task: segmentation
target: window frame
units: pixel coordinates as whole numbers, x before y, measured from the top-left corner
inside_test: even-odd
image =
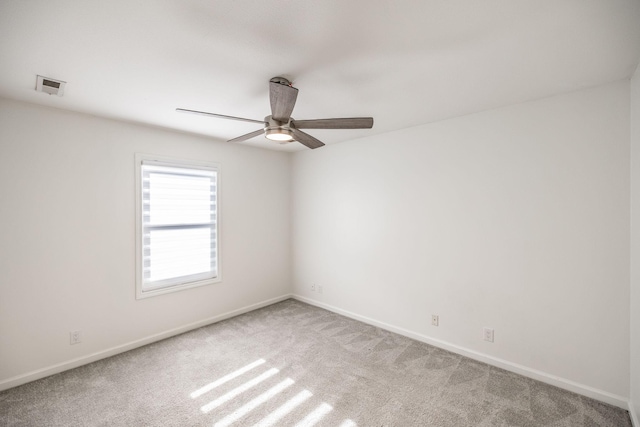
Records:
[[[136,260],[135,264],[136,284],[136,299],[141,299],[208,285],[222,282],[221,267],[220,240],[220,209],[219,205],[221,192],[220,185],[220,164],[212,162],[192,160],[142,153],[135,153],[135,185],[136,205],[135,209],[136,221],[135,234]],[[216,171],[216,205],[215,209],[216,219],[214,230],[216,234],[215,242],[217,273],[215,277],[203,279],[198,279],[152,289],[144,290],[144,270],[143,253],[144,249],[143,238],[143,181],[142,170],[143,162],[156,163],[161,166],[211,170]]]

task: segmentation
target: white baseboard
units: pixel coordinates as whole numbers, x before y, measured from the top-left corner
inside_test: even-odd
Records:
[[[205,319],[165,331],[117,346],[50,366],[0,381],[0,391],[15,387],[42,378],[71,369],[124,352],[195,329],[233,317],[291,298],[292,294],[286,294],[281,296],[260,302]]]
[[[124,344],[27,373],[0,381],[0,391],[14,387],[121,353],[195,329],[261,308],[291,298],[313,305],[416,340],[516,373],[628,410],[634,427],[640,427],[640,421],[634,411],[629,400],[623,397],[569,380],[459,346],[364,316],[324,303],[309,298],[294,294],[286,294],[281,296],[260,302],[205,319],[175,328]]]
[[[632,427],[640,427],[640,420],[637,415],[631,402],[629,402],[628,409],[632,423]]]
[[[345,316],[428,344],[507,370],[554,386],[628,410],[630,407],[628,399],[617,395],[537,370],[472,350],[399,327],[364,316],[309,298],[294,294],[292,298]],[[634,427],[640,427],[636,420],[634,420]]]

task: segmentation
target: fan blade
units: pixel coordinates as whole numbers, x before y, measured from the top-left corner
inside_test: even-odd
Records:
[[[197,114],[207,116],[219,118],[241,121],[256,123],[265,124],[264,120],[256,120],[238,117],[218,114],[206,112],[191,110],[179,108],[175,108],[177,112]]]
[[[299,129],[370,129],[373,125],[373,118],[369,117],[362,117],[360,118],[336,118],[326,119],[304,120],[293,120],[290,126]]]
[[[262,134],[264,134],[264,129],[261,129],[256,131],[240,136],[227,141],[228,142],[239,142],[247,140],[253,138]]]
[[[295,140],[306,146],[311,149],[319,148],[326,145],[320,141],[312,136],[306,133],[296,129],[292,128],[291,130],[293,134]]]
[[[291,86],[285,85],[279,83],[269,82],[270,92],[270,101],[272,114],[272,118],[281,122],[286,123],[288,122],[296,102],[298,93],[298,89]]]

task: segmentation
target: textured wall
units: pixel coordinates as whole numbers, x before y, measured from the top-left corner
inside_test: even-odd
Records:
[[[618,404],[629,396],[629,179],[629,81],[621,82],[330,146],[314,151],[293,154],[293,277],[295,293],[370,318],[555,377],[597,390],[599,397],[611,395]],[[495,328],[495,343],[488,343],[481,340],[482,327]],[[430,326],[431,314],[440,314],[440,327]],[[309,291],[313,282],[323,285],[323,294]]]

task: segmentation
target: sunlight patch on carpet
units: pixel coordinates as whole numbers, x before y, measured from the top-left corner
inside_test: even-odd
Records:
[[[218,427],[227,427],[260,405],[264,403],[291,385],[295,383],[295,381],[289,378],[286,379],[278,384],[255,398],[218,422],[213,426]]]
[[[201,412],[207,413],[232,399],[244,392],[255,386],[261,382],[278,373],[280,371],[276,368],[272,368],[255,378],[239,386],[227,393],[200,408]]]
[[[308,399],[314,395],[309,390],[304,390],[299,393],[288,401],[275,410],[270,414],[266,417],[261,420],[255,427],[269,427],[275,424],[279,420],[295,409],[298,406]]]
[[[229,381],[237,377],[262,364],[265,363],[265,359],[259,359],[254,362],[239,369],[209,384],[191,393],[190,397],[194,399],[204,394]]]
[[[325,416],[331,411],[334,410],[332,406],[326,403],[323,403],[310,413],[301,421],[297,423],[295,427],[311,427],[316,424]]]

